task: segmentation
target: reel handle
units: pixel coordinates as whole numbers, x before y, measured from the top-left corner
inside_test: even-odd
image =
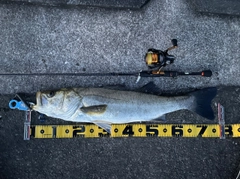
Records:
[[[171,41],[173,46],[176,47],[178,46],[177,41],[177,39],[172,39]]]

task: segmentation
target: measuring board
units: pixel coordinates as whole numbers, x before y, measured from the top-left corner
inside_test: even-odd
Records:
[[[108,133],[103,129],[96,125],[92,124],[63,125],[31,125],[31,110],[26,110],[26,113],[24,125],[24,140],[30,140],[30,138],[69,138],[82,137],[86,138],[109,137],[193,137],[208,137],[210,138],[217,137],[221,139],[225,139],[227,137],[240,137],[240,124],[225,124],[224,113],[224,107],[218,102],[218,124],[154,124],[145,124],[141,123],[129,124],[111,124],[111,134]]]
[[[82,137],[86,138],[107,137],[198,137],[221,138],[223,133],[222,134],[222,129],[221,125],[217,124],[115,124],[111,125],[111,135],[104,130],[96,125],[92,124],[80,124],[78,125],[32,125],[30,128],[30,136],[34,138],[69,138]],[[227,137],[240,137],[240,124],[226,124],[224,128],[224,135]]]

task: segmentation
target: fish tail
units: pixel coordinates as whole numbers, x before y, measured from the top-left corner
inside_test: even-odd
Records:
[[[217,88],[215,87],[210,87],[212,88],[207,88],[191,93],[191,95],[195,97],[194,104],[190,110],[194,111],[195,112],[201,116],[210,120],[214,120],[215,116],[213,110],[211,106],[211,102],[214,97],[216,96],[217,92]]]

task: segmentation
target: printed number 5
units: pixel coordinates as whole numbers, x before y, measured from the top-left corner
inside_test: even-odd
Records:
[[[146,136],[158,136],[159,132],[157,128],[156,127],[157,127],[159,126],[155,125],[150,126],[152,125],[147,125],[146,128]],[[156,128],[152,128],[153,127],[155,127]]]

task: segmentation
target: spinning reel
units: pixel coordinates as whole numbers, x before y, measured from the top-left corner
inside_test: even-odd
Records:
[[[177,47],[177,41],[176,39],[172,39],[171,41],[173,46],[164,51],[158,50],[153,48],[149,49],[145,56],[145,60],[148,67],[151,71],[156,71],[160,73],[161,69],[167,65],[168,65],[174,62],[175,58],[173,55],[169,55],[168,52],[169,51]]]

